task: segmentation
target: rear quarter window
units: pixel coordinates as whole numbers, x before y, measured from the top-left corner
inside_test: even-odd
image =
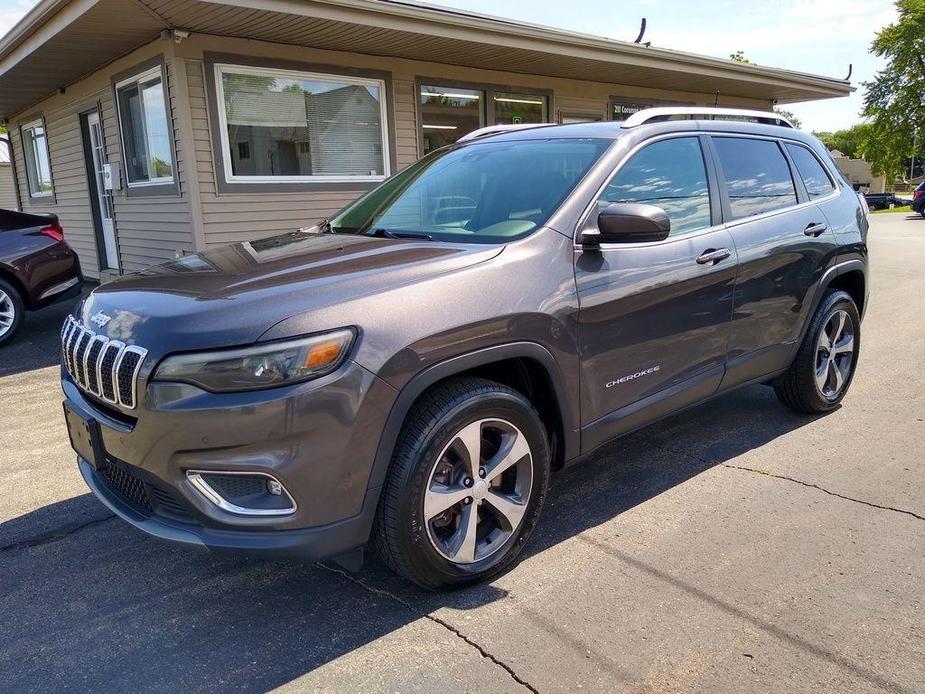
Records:
[[[725,179],[732,219],[739,219],[774,211],[797,203],[797,194],[787,161],[776,141],[747,138],[714,137],[713,141]]]

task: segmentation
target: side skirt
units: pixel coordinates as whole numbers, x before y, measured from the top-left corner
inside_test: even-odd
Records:
[[[600,448],[617,439],[684,411],[704,404],[738,389],[771,381],[786,372],[786,368],[773,371],[734,385],[724,385],[701,397],[696,397],[707,390],[698,380],[706,378],[708,374],[717,379],[716,383],[722,382],[722,370],[716,377],[713,371],[709,372],[607,415],[582,429],[582,443],[594,441],[582,454],[565,462],[565,468],[580,463],[596,454]],[[612,427],[610,436],[605,436],[604,424]],[[684,391],[684,397],[675,399],[676,389]]]

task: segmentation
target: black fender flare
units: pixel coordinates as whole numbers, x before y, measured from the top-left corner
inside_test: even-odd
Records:
[[[539,363],[546,371],[556,395],[562,420],[564,454],[566,460],[577,456],[580,448],[580,434],[574,404],[569,399],[564,376],[558,363],[550,352],[540,344],[532,342],[514,342],[485,348],[451,358],[428,367],[411,378],[399,393],[388,416],[380,438],[367,487],[367,494],[383,485],[401,428],[414,402],[428,388],[439,381],[465,371],[495,362],[516,358],[532,359]]]
[[[867,267],[863,261],[855,258],[839,262],[827,269],[818,283],[812,300],[811,309],[808,313],[794,347],[794,356],[805,336],[813,317],[826,292],[834,280],[840,276],[855,271],[860,271],[864,277],[865,289],[865,295],[868,291],[867,276]],[[866,309],[867,302],[865,300],[864,305]]]

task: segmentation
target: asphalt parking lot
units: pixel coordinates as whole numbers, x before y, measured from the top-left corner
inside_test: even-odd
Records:
[[[863,331],[859,372],[842,408],[821,419],[796,415],[781,407],[768,387],[751,387],[672,418],[613,444],[593,460],[555,476],[546,511],[522,563],[492,584],[449,594],[424,593],[390,575],[376,560],[354,575],[332,566],[217,558],[151,540],[114,518],[88,493],[74,465],[62,419],[57,374],[57,333],[67,306],[32,315],[18,342],[0,351],[0,691],[391,691],[506,691],[925,692],[925,267],[925,220],[903,214],[875,215],[871,235],[872,295]]]

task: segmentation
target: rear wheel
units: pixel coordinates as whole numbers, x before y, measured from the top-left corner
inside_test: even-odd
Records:
[[[420,399],[403,428],[378,510],[374,537],[378,552],[389,567],[419,585],[431,589],[455,587],[489,579],[512,565],[535,527],[546,494],[551,460],[546,433],[536,409],[520,393],[500,384],[481,379],[460,378],[436,387]]]
[[[823,413],[834,409],[844,397],[852,381],[857,364],[860,345],[860,320],[857,308],[850,295],[840,290],[832,290],[825,295],[813,318],[795,359],[788,370],[775,385],[776,394],[784,404],[798,411],[808,413]]]
[[[24,312],[24,306],[21,298],[17,290],[4,280],[0,279],[0,345],[11,340],[21,324]]]

